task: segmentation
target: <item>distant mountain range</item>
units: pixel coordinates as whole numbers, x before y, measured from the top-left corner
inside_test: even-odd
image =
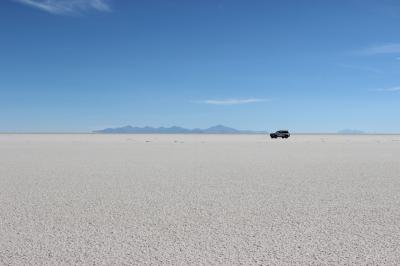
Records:
[[[365,132],[360,130],[348,129],[344,129],[339,131],[336,133],[341,134],[351,134],[349,135],[353,134],[356,135],[361,134],[365,134]]]
[[[217,125],[204,129],[198,129],[200,128],[190,129],[176,126],[168,127],[137,127],[127,126],[116,128],[105,128],[107,129],[92,131],[95,133],[105,133],[110,134],[114,133],[119,134],[141,134],[139,133],[148,134],[262,134],[268,132],[262,131],[240,130],[221,125]]]

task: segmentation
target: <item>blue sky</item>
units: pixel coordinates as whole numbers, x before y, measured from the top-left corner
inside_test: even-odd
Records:
[[[129,125],[138,126],[166,126],[177,125],[192,128],[222,124],[241,129],[270,130],[286,128],[299,132],[333,132],[347,128],[375,132],[400,132],[400,1],[370,1],[352,0],[340,1],[184,0],[148,0],[144,1],[94,0],[1,0],[0,5],[0,131],[88,131],[109,127]]]

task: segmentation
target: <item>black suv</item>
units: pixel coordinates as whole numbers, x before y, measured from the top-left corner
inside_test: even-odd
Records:
[[[281,130],[277,131],[275,133],[271,133],[270,136],[272,138],[289,138],[290,136],[290,134],[288,130]]]

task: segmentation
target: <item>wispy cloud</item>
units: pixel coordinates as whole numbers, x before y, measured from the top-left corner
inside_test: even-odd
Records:
[[[400,92],[400,86],[396,86],[397,87],[384,88],[376,89],[373,91],[386,92]]]
[[[368,72],[377,73],[382,73],[382,71],[380,69],[372,67],[356,65],[342,64],[338,64],[338,66],[343,68],[356,70]]]
[[[231,98],[229,99],[218,99],[220,100],[215,99],[211,99],[203,101],[201,102],[203,103],[213,105],[234,105],[247,104],[264,102],[271,101],[268,99],[259,98],[255,98],[237,99]]]
[[[76,14],[80,12],[89,10],[91,9],[99,11],[112,11],[109,5],[108,0],[13,0],[17,2],[54,14],[63,15],[72,14]]]
[[[385,43],[387,44],[376,45],[367,47],[356,52],[356,54],[361,55],[369,56],[370,55],[392,54],[400,53],[400,43]]]

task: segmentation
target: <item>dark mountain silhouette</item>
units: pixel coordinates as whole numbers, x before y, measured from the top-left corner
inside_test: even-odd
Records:
[[[261,134],[267,132],[259,131],[243,130],[239,130],[221,125],[217,125],[204,129],[198,129],[200,128],[190,129],[176,126],[168,127],[137,127],[127,126],[116,128],[105,128],[107,129],[92,131],[95,133],[114,133],[123,134],[121,133],[130,134],[141,134],[139,133],[148,134],[152,133],[157,134]]]
[[[236,133],[240,133],[240,130],[239,130],[232,128],[221,125],[215,125],[217,126],[213,126],[206,129],[204,129],[204,133],[227,133],[231,134]]]

